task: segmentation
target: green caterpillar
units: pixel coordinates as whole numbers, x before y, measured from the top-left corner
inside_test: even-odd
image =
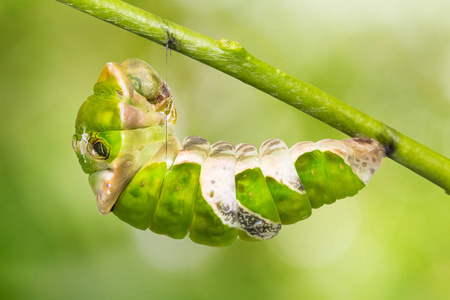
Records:
[[[205,139],[195,136],[186,137],[182,144],[174,137],[174,127],[177,117],[169,87],[149,65],[139,59],[128,59],[123,64],[107,63],[94,87],[94,94],[84,102],[78,112],[72,144],[84,172],[89,174],[89,182],[96,196],[98,209],[101,214],[112,212],[122,220],[139,229],[149,229],[159,234],[164,234],[176,239],[181,239],[188,235],[193,242],[213,246],[226,246],[238,239],[250,241],[266,240],[275,237],[283,224],[292,224],[309,217],[312,209],[355,194],[367,184],[380,165],[384,154],[383,148],[375,141],[370,139],[324,140],[316,142],[301,142],[289,149],[280,139],[271,139],[262,144],[259,151],[251,144],[240,144],[235,147],[227,142],[220,142],[210,145]]]

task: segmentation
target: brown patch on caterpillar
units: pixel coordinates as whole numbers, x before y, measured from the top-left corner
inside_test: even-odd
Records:
[[[252,146],[253,145],[243,143],[239,145],[236,149],[236,151],[241,151],[242,148],[244,150],[242,150],[243,152],[247,152],[246,149],[250,147],[248,146]]]
[[[254,145],[248,144],[237,144],[237,149],[235,154],[236,160],[235,175],[239,174],[248,169],[252,169],[260,167],[260,160],[257,149]]]
[[[163,100],[167,99],[171,97],[171,93],[170,89],[167,84],[167,83],[163,81],[160,87],[161,92],[162,93],[158,95],[158,99]]]
[[[220,152],[232,150],[234,149],[233,145],[227,142],[219,142],[215,144],[214,145],[214,152]]]
[[[254,147],[248,147],[243,150],[245,153],[251,152],[257,149]]]
[[[178,191],[179,190],[179,186],[176,186],[175,191]]]
[[[270,148],[271,147],[272,147],[281,143],[282,141],[278,139],[270,139],[266,141],[261,145],[261,148],[266,147],[266,146]]]
[[[279,139],[273,139],[265,141],[261,146],[260,149],[260,157],[274,155],[278,155],[280,154],[276,152],[278,152],[282,153],[284,150],[288,151],[287,147],[283,141]]]
[[[230,156],[234,158],[235,154],[235,149],[233,145],[227,142],[223,141],[215,143],[211,146],[210,157],[218,156]]]
[[[209,144],[209,142],[205,139],[201,137],[197,136],[189,136],[184,139],[183,143],[188,143],[196,145],[200,145]]]
[[[241,160],[249,159],[258,155],[257,152],[257,150],[255,146],[250,144],[238,144],[236,150],[236,156],[237,160]],[[251,153],[254,152],[254,154],[253,155],[249,154]]]
[[[237,151],[241,151],[245,153],[251,152],[256,150],[256,148],[252,145],[248,144],[244,144],[244,145],[239,147],[237,150]]]
[[[214,195],[214,191],[211,191],[209,195],[211,199]]]
[[[361,144],[372,144],[374,140],[369,138],[354,138],[353,140]]]
[[[221,214],[220,218],[225,222],[223,223],[227,223],[230,225],[234,227],[238,217],[237,208],[235,208],[231,207],[229,203],[223,203],[217,202],[219,203],[215,203],[215,206],[220,213]]]
[[[365,139],[357,138],[355,139],[342,140],[341,143],[347,147],[349,154],[347,158],[344,158],[345,162],[350,165],[354,173],[366,184],[368,183],[371,177],[381,165],[382,159],[384,156],[384,150],[382,146],[375,140],[371,139]]]
[[[144,186],[146,182],[144,180],[141,184],[141,187],[145,187]]]
[[[268,146],[271,147],[275,146],[281,143],[281,141],[279,140],[272,140]]]

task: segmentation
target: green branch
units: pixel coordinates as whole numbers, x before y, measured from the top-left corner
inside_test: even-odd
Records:
[[[445,157],[384,124],[346,104],[317,88],[289,75],[258,59],[246,51],[239,43],[223,39],[218,41],[195,32],[126,3],[118,0],[56,0],[164,46],[201,62],[240,80],[304,112],[353,137],[369,137],[377,140],[385,147],[387,156],[441,187],[450,195],[450,160]]]

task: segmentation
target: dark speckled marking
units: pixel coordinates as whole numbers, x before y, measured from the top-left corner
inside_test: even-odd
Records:
[[[242,143],[244,144],[240,144],[239,147],[236,148],[236,151],[241,151],[239,150],[243,149],[242,151],[246,152],[250,151],[246,149],[253,149],[254,147],[253,145],[249,144]]]
[[[199,145],[208,144],[209,142],[205,139],[201,137],[197,136],[190,136],[186,138],[184,142],[192,144]]]
[[[224,223],[235,224],[238,219],[238,214],[236,210],[230,208],[229,204],[227,203],[216,203],[216,208],[220,211],[221,217],[226,222]]]
[[[260,217],[244,209],[238,203],[238,214],[239,228],[244,231],[250,236],[257,239],[264,240],[270,239],[276,236],[281,229],[281,223],[275,223]]]
[[[234,146],[227,142],[219,142],[213,145],[214,149],[214,150],[223,151],[233,150],[234,148]]]
[[[369,138],[356,138],[352,139],[356,142],[357,142],[361,144],[372,144],[373,142],[373,140]]]
[[[219,154],[221,155],[225,155],[225,154],[221,152],[229,151],[233,151],[234,150],[234,146],[227,142],[219,142],[213,145],[212,144],[210,156],[212,157],[215,156]]]
[[[254,156],[257,156],[257,151],[256,147],[250,144],[243,144],[236,149],[236,156],[237,160],[240,160]],[[249,154],[246,154],[251,152],[255,152],[254,155],[247,155]]]
[[[270,148],[271,147],[275,146],[281,143],[282,143],[282,141],[278,139],[270,139],[266,141],[261,145],[261,148],[267,147],[266,146]]]
[[[210,146],[208,141],[207,140],[197,136],[189,136],[184,139],[182,149],[185,150],[194,151],[205,152],[209,152],[209,148]]]
[[[245,153],[251,152],[257,149],[252,145],[249,145],[249,146],[243,149],[242,151]]]
[[[281,143],[283,142],[279,140],[271,140],[271,141],[268,146],[269,147],[273,147],[280,144]]]

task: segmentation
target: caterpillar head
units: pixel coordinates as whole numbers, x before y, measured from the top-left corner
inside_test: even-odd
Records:
[[[165,142],[167,138],[173,137],[173,128],[176,122],[176,111],[169,87],[153,69],[146,63],[137,59],[129,59],[121,64],[112,62],[105,65],[94,87],[94,95],[90,96],[81,106],[77,116],[72,144],[73,149],[77,155],[83,171],[89,175],[89,182],[96,196],[98,209],[101,214],[106,214],[110,212],[122,190],[134,175],[158,150]]]

